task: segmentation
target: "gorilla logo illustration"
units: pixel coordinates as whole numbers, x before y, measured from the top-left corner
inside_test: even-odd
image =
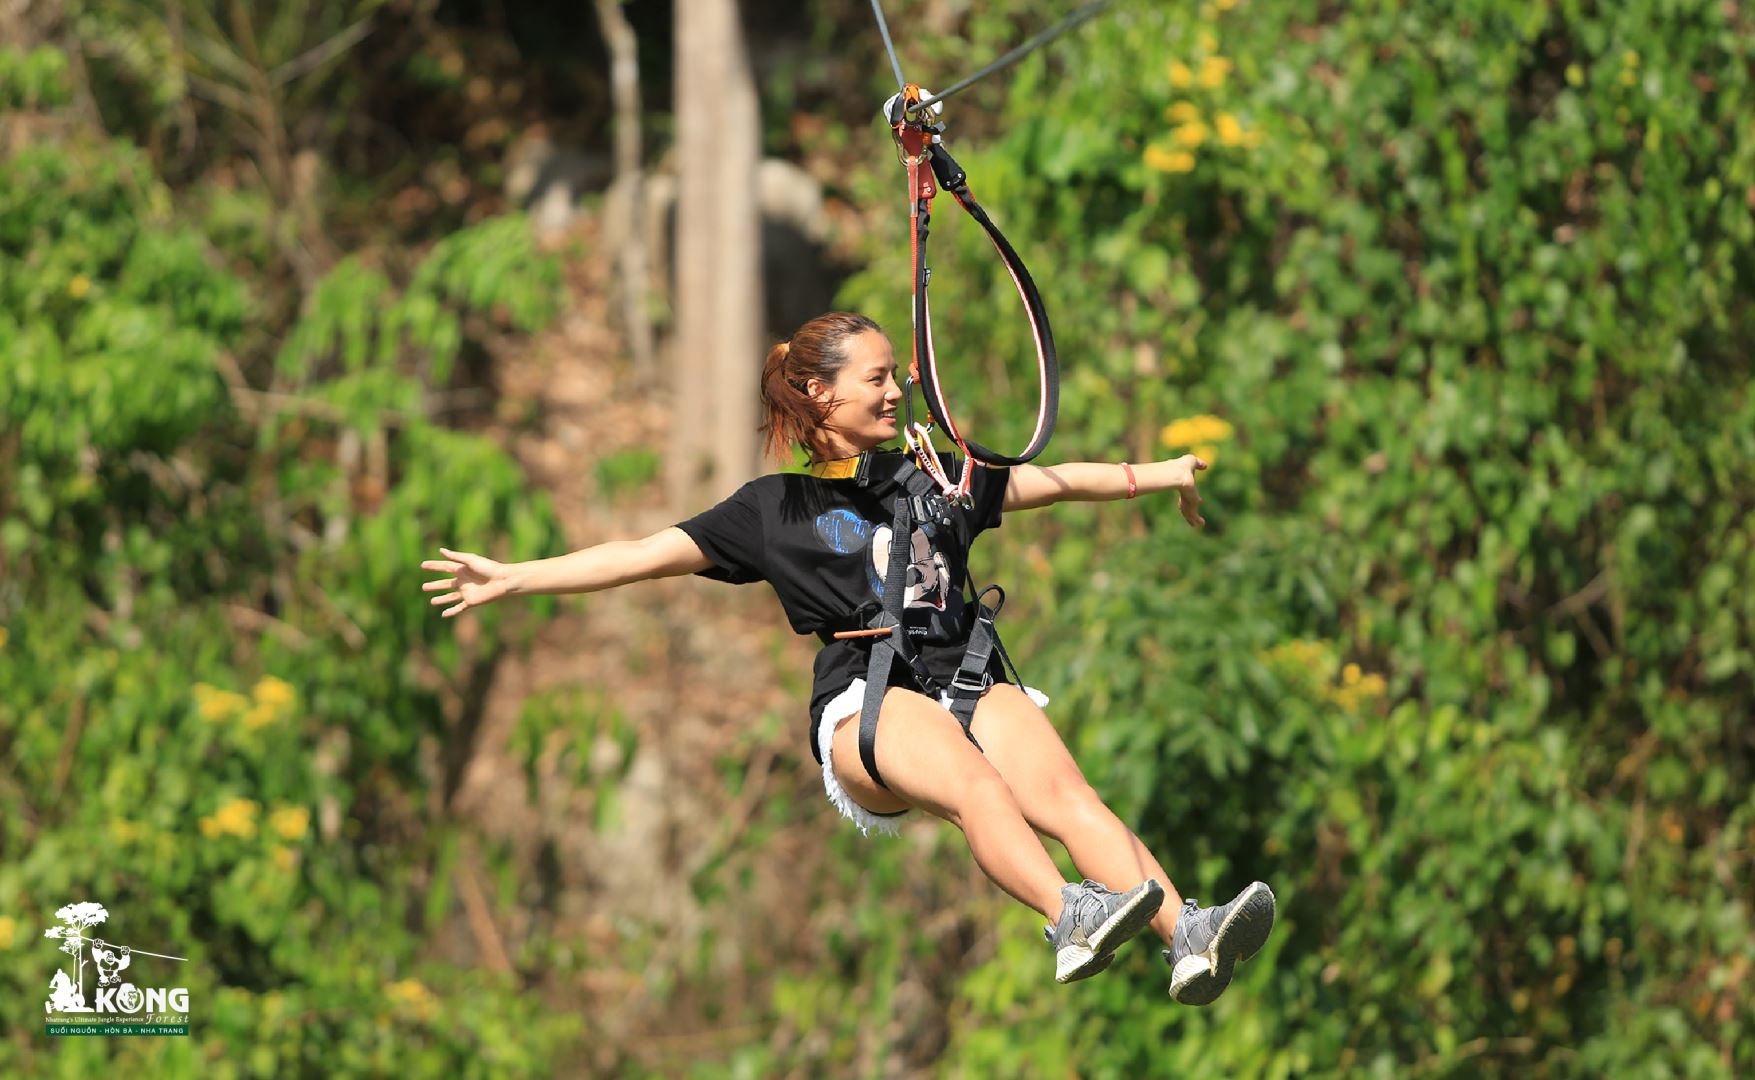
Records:
[[[131,948],[127,946],[111,946],[101,940],[92,940],[92,954],[100,975],[99,986],[115,985],[121,981],[120,972],[131,964]]]

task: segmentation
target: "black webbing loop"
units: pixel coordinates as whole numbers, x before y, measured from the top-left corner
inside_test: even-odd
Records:
[[[923,148],[938,181],[987,234],[1016,287],[1029,321],[1037,358],[1040,393],[1037,422],[1027,447],[1015,457],[1000,453],[962,435],[952,417],[939,377],[933,345],[928,290],[931,274],[925,254],[930,227],[930,194],[917,199],[914,244],[914,356],[928,409],[934,420],[978,462],[1000,467],[1026,464],[1046,448],[1053,434],[1058,411],[1058,360],[1048,316],[1039,292],[1020,256],[972,195],[966,185],[966,174],[940,143],[930,139]]]

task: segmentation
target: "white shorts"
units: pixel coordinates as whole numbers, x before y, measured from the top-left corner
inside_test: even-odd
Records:
[[[832,760],[832,744],[836,721],[861,711],[866,687],[864,678],[856,678],[849,687],[826,704],[816,723],[816,741],[822,764],[825,790],[829,800],[843,816],[851,820],[866,834],[874,831],[890,835],[898,835],[900,822],[906,812],[887,815],[876,814],[857,804],[835,777]],[[1039,690],[1025,685],[1024,692],[1038,707],[1045,707],[1050,699]],[[940,703],[949,708],[952,700],[948,692],[940,695]]]

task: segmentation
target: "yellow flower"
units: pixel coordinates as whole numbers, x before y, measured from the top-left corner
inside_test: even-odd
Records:
[[[260,702],[249,707],[243,718],[243,723],[247,730],[255,731],[275,720],[276,716],[276,709],[271,705]]]
[[[1228,113],[1221,113],[1215,119],[1215,129],[1219,141],[1226,146],[1238,146],[1243,143],[1245,134],[1241,124],[1234,116]]]
[[[1342,681],[1344,685],[1353,686],[1360,682],[1362,671],[1357,663],[1349,662],[1342,668]]]
[[[1168,76],[1170,84],[1174,87],[1179,89],[1188,87],[1193,82],[1193,74],[1188,66],[1180,61],[1172,61],[1168,68]]]
[[[1630,49],[1624,52],[1623,57],[1624,65],[1630,68],[1636,68],[1640,66],[1641,59],[1637,51]]]
[[[256,816],[260,806],[252,800],[238,798],[232,800],[207,817],[201,819],[200,828],[205,836],[212,837],[228,834],[251,839],[257,832]]]
[[[15,941],[16,921],[10,917],[0,916],[0,949],[9,949]]]
[[[290,684],[274,676],[266,676],[257,683],[253,691],[254,700],[260,704],[276,707],[290,704],[294,699],[294,690]]]
[[[0,627],[0,649],[4,649],[9,639],[9,634],[5,627]]]
[[[1218,41],[1215,35],[1210,32],[1202,32],[1197,39],[1197,45],[1200,51],[1207,53],[1215,53],[1218,49]]]
[[[1363,675],[1356,688],[1360,695],[1368,699],[1375,699],[1384,696],[1387,690],[1387,682],[1383,676],[1375,673]]]
[[[1169,173],[1187,173],[1195,167],[1195,156],[1186,151],[1172,151],[1157,147],[1149,147],[1146,151],[1144,157],[1145,164],[1152,168]]]
[[[1179,101],[1167,107],[1165,115],[1168,120],[1178,123],[1183,123],[1198,120],[1200,115],[1198,107],[1190,101]]]
[[[89,293],[91,283],[89,278],[83,274],[77,274],[69,282],[67,288],[68,294],[75,299],[82,299]]]
[[[274,810],[270,817],[270,825],[275,832],[286,840],[298,840],[307,833],[309,821],[309,809],[303,806],[283,806]]]
[[[1214,0],[1214,6],[1220,11],[1227,11],[1236,6],[1237,0]]]
[[[243,696],[234,692],[220,689],[204,683],[197,683],[194,688],[199,712],[202,718],[212,722],[217,722],[225,720],[246,706],[247,702]]]
[[[385,989],[385,997],[397,1006],[404,1007],[422,1017],[427,1018],[437,1012],[438,1002],[429,990],[418,980],[411,978],[389,984]]]
[[[1160,438],[1164,445],[1172,448],[1176,447],[1201,445],[1210,448],[1211,444],[1227,441],[1233,436],[1234,430],[1231,424],[1220,417],[1204,414],[1173,421],[1162,429]]]
[[[289,873],[296,868],[298,861],[297,854],[288,847],[276,846],[271,853],[271,859],[278,868]]]
[[[1175,129],[1172,135],[1177,144],[1189,149],[1198,148],[1205,140],[1208,130],[1204,124],[1197,120],[1183,125]]]
[[[1217,451],[1215,446],[1205,444],[1192,446],[1190,452],[1201,459],[1210,467],[1216,459]]]
[[[1565,70],[1565,78],[1567,83],[1574,87],[1578,87],[1584,84],[1584,74],[1582,68],[1577,63],[1569,64]]]
[[[1217,89],[1223,85],[1233,66],[1229,59],[1217,56],[1211,56],[1203,60],[1197,82],[1204,89]]]

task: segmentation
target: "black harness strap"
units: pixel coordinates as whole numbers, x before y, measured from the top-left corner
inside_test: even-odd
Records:
[[[962,726],[966,735],[979,749],[980,745],[972,734],[971,725],[977,703],[993,681],[988,669],[999,640],[994,622],[1005,601],[1004,590],[995,584],[974,594],[973,602],[976,614],[964,655],[949,690],[951,699],[950,710]],[[981,601],[988,592],[998,592],[998,601],[991,609]]]

